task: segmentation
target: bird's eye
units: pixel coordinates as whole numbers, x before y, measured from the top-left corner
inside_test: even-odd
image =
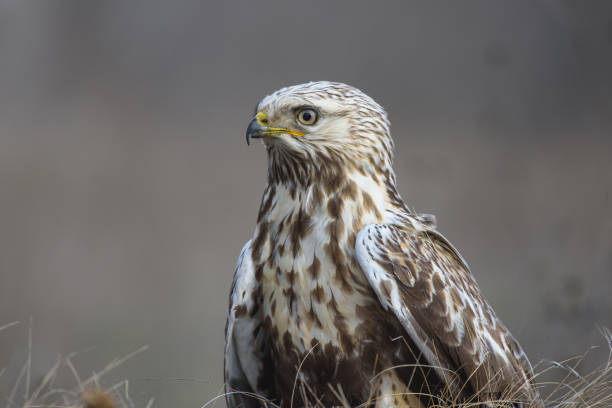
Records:
[[[297,118],[302,124],[307,125],[312,125],[316,122],[318,118],[318,114],[315,110],[311,109],[303,109],[297,112]]]

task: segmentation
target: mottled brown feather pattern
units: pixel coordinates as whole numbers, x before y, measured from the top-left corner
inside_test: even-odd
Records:
[[[397,280],[403,302],[411,312],[414,319],[430,338],[441,361],[445,361],[464,372],[472,389],[480,389],[483,395],[501,395],[509,386],[524,383],[526,379],[532,380],[532,369],[519,345],[480,294],[476,283],[460,256],[445,239],[430,230],[426,235],[408,228],[387,227],[392,233],[385,233],[382,228],[369,236],[381,250],[378,255],[373,257],[383,270],[389,271]],[[498,354],[488,352],[482,348],[487,346],[479,333],[488,333],[493,343],[506,345],[512,352],[511,358],[501,358]],[[528,401],[537,399],[537,392],[532,388],[526,388],[516,395]],[[393,290],[388,280],[383,280],[380,290],[384,297],[391,298]],[[396,249],[399,242],[403,248],[404,260]],[[413,265],[407,278],[408,265]],[[478,314],[474,307],[480,308]],[[424,248],[431,249],[424,252]]]
[[[226,345],[226,380],[228,391],[254,392],[283,407],[304,406],[303,397],[330,407],[338,401],[329,386],[339,387],[353,407],[370,400],[375,407],[420,405],[406,393],[438,393],[449,386],[456,390],[458,398],[470,399],[482,385],[489,394],[499,393],[508,382],[527,383],[524,401],[537,400],[537,393],[528,387],[532,372],[523,351],[483,298],[462,257],[435,229],[435,217],[417,215],[408,210],[397,191],[392,166],[393,144],[385,111],[358,89],[339,83],[317,82],[282,89],[262,100],[257,110],[266,112],[269,125],[301,133],[305,136],[282,134],[264,138],[268,157],[268,184],[262,198],[253,239],[245,246],[233,281]],[[309,127],[297,122],[295,113],[304,106],[318,110],[321,122]],[[241,394],[229,394],[228,406],[261,406],[259,400]],[[296,378],[308,384],[313,396],[293,392]],[[509,352],[507,357],[488,349],[493,342]],[[434,364],[456,372],[452,381]],[[487,383],[496,371],[502,372],[501,379]],[[432,405],[435,399],[421,397],[421,404]]]

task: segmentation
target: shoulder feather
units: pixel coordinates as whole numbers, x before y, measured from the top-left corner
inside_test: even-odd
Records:
[[[417,346],[427,364],[437,367],[438,374],[452,390],[457,390],[457,384],[468,382],[475,388],[489,394],[494,394],[518,385],[529,390],[527,394],[537,396],[531,382],[532,374],[531,367],[520,346],[483,298],[466,262],[452,245],[438,232],[429,228],[417,229],[385,224],[374,224],[365,227],[358,233],[356,241],[356,256],[363,271],[383,306],[394,313]]]

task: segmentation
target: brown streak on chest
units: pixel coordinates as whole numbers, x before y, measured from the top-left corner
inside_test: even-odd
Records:
[[[265,243],[269,236],[269,224],[264,221],[259,223],[258,229],[258,233],[256,237],[253,242],[252,249],[252,255],[254,263],[258,264],[261,259],[261,251]]]
[[[389,334],[401,334],[400,326],[381,329],[389,321],[367,281],[355,257],[355,238],[364,223],[378,222],[382,216],[373,197],[360,189],[358,184],[344,173],[323,170],[319,184],[310,186],[311,190],[295,189],[295,186],[280,186],[268,189],[262,202],[257,231],[252,244],[252,255],[256,271],[256,280],[262,283],[257,298],[261,303],[262,329],[269,341],[270,355],[276,374],[275,379],[281,406],[288,406],[297,367],[304,362],[300,372],[317,393],[322,393],[325,406],[333,405],[335,399],[327,384],[340,384],[356,406],[365,400],[370,387],[369,379],[377,365],[389,367],[392,362],[401,362],[392,353],[400,353],[402,358],[409,354],[406,350],[400,352],[397,344],[390,341]],[[373,308],[378,312],[366,312]],[[304,403],[295,401],[299,407]],[[382,351],[386,356],[377,355]]]
[[[259,223],[265,214],[267,214],[270,210],[273,202],[275,198],[276,189],[275,185],[271,185],[267,190],[264,195],[263,199],[258,215],[257,222]]]
[[[300,242],[308,233],[311,227],[311,218],[301,207],[290,227],[290,235],[292,251],[294,258],[301,249]]]

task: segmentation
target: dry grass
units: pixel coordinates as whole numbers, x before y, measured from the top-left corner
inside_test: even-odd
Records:
[[[30,322],[28,341],[28,351],[26,360],[17,374],[9,395],[2,398],[5,408],[136,408],[129,395],[129,384],[128,380],[105,386],[103,379],[108,373],[136,355],[146,350],[149,346],[144,346],[122,357],[114,359],[104,367],[87,378],[82,378],[73,362],[76,356],[88,350],[58,357],[56,361],[39,382],[33,385],[31,381],[32,353],[32,330]],[[66,376],[72,379],[72,386],[66,387],[56,385],[59,376]],[[19,324],[19,322],[13,322],[0,327],[0,331]],[[145,408],[152,408],[154,400],[150,399]],[[0,376],[5,375],[5,371],[4,367],[0,371]]]
[[[583,355],[560,362],[550,361],[541,363],[535,368],[537,385],[545,408],[612,408],[612,335],[609,330],[602,330],[606,343],[601,365],[587,374],[580,375],[580,367],[587,355],[600,348],[594,347]],[[434,401],[433,408],[472,408],[485,406],[492,407],[512,407],[513,403],[518,400],[517,395],[520,395],[520,389],[509,390],[507,394],[495,400],[485,399],[480,395],[469,401],[459,401],[453,398],[453,394],[450,390],[439,395],[411,394],[427,397]],[[302,398],[295,396],[295,400],[307,400],[314,401],[307,408],[325,408],[310,388],[307,383],[297,381],[296,393]],[[329,386],[338,401],[333,406],[345,408],[352,408],[345,397],[341,387],[335,387]],[[272,402],[266,400],[260,396],[247,394],[254,398],[264,401],[271,407],[280,407]],[[376,402],[376,397],[372,396],[366,402],[358,407],[367,407]],[[225,395],[221,395],[207,402],[202,408],[210,406]],[[548,381],[544,378],[555,378]],[[298,404],[291,404],[292,408]]]
[[[6,408],[136,408],[129,395],[129,382],[125,380],[105,386],[103,379],[109,372],[149,347],[144,346],[125,356],[114,359],[104,367],[87,378],[82,378],[72,361],[79,353],[72,353],[63,357],[59,357],[43,378],[36,384],[31,383],[32,349],[32,335],[30,326],[28,340],[28,353],[25,361],[17,375],[9,395],[3,398]],[[561,362],[543,362],[536,368],[538,385],[546,408],[612,408],[612,334],[607,329],[602,332],[607,344],[601,365],[587,374],[580,374],[580,366],[595,347],[583,355]],[[444,394],[433,397],[436,402],[435,408],[471,408],[481,404],[474,401],[454,401],[450,393]],[[295,400],[309,400],[316,401],[307,408],[324,408],[323,404],[319,402],[307,383],[296,381]],[[342,387],[329,387],[338,400],[334,407],[351,408],[344,395]],[[490,407],[509,407],[513,400],[512,392],[498,400],[488,401]],[[56,386],[56,378],[66,373],[73,380],[73,385],[69,388]],[[224,399],[224,395],[220,395],[201,406],[208,407]],[[0,327],[0,331],[16,326],[18,321]],[[376,401],[374,394],[370,400],[361,405],[364,407]],[[154,402],[151,398],[145,408],[151,408]],[[0,376],[7,375],[5,368],[0,370]],[[273,402],[266,401],[270,407],[278,407]],[[265,401],[261,396],[250,396]],[[545,380],[545,378],[556,378],[557,380]]]
[[[579,374],[580,366],[589,353],[598,348],[593,348],[582,355],[562,362],[548,362],[543,370],[538,370],[538,378],[545,376],[548,372],[559,372],[562,376],[561,381],[547,382],[540,381],[547,407],[570,408],[612,408],[612,333],[605,328],[602,333],[606,342],[605,349],[607,353],[600,366],[584,375]]]

